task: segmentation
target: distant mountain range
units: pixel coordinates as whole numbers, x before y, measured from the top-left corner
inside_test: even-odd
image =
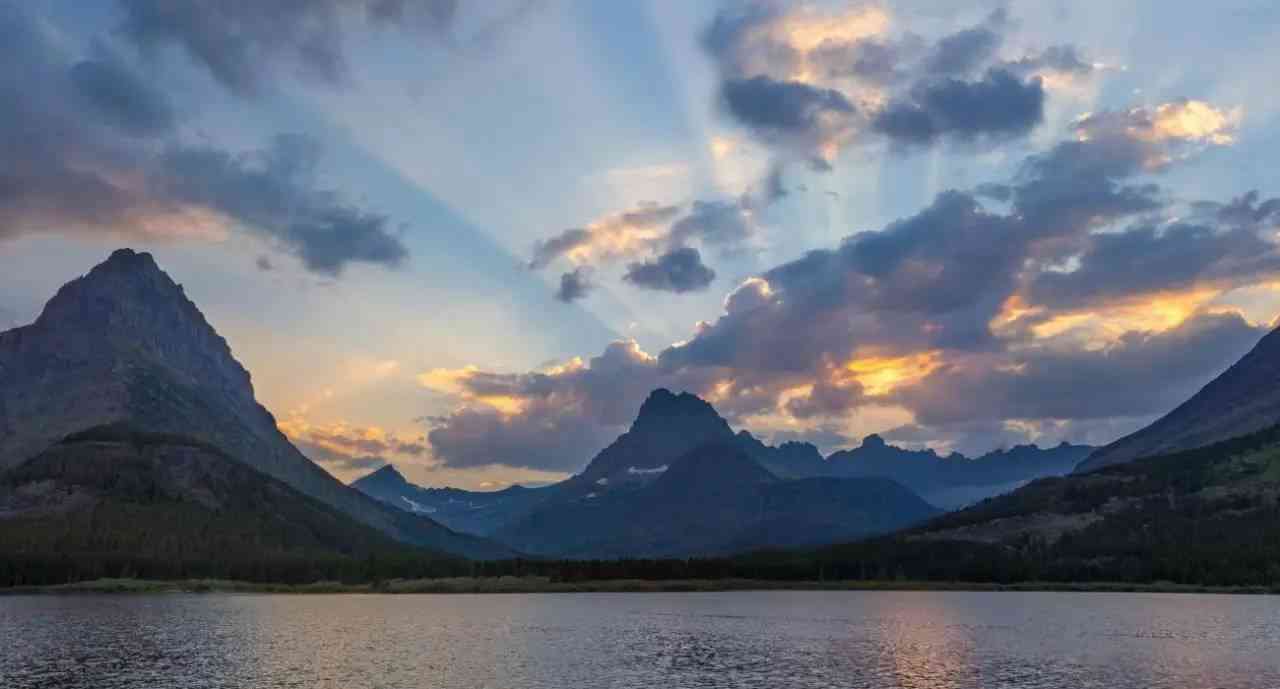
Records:
[[[396,510],[338,482],[296,449],[278,429],[274,417],[256,401],[248,372],[233,358],[229,347],[175,282],[157,266],[151,255],[122,248],[87,274],[62,286],[33,324],[0,333],[0,471],[17,469],[72,434],[110,424],[124,425],[137,432],[176,436],[203,444],[401,542],[468,557],[502,557],[512,554],[508,549],[477,537],[456,533],[428,518]],[[81,446],[75,454],[91,462],[91,453]],[[0,520],[21,516],[3,511]]]
[[[1070,475],[1037,480],[1024,487],[889,536],[769,559],[769,565],[798,562],[834,576],[957,581],[1044,581],[1173,582],[1178,584],[1274,587],[1280,585],[1280,406],[1280,330],[1267,334],[1251,352],[1182,405],[1149,426],[1095,452]]]
[[[1034,478],[1068,473],[1093,448],[1066,444],[1045,451],[1028,445],[970,460],[957,454],[943,458],[930,451],[911,451],[887,445],[879,436],[869,436],[860,448],[824,458],[813,444],[794,442],[772,447],[743,430],[736,433],[710,404],[694,395],[657,389],[644,401],[631,428],[597,455],[582,472],[561,483],[536,489],[512,488],[497,492],[471,492],[448,488],[427,489],[410,484],[392,467],[385,467],[352,483],[353,487],[400,509],[427,514],[457,530],[491,537],[525,553],[562,557],[651,557],[718,554],[755,548],[792,547],[835,542],[891,531],[934,515],[937,507],[971,502],[1014,488]]]
[[[918,493],[932,504],[945,509],[953,509],[1013,490],[1034,479],[1067,474],[1095,449],[1091,446],[1063,443],[1051,448],[1043,449],[1033,445],[1019,445],[1007,450],[996,450],[972,460],[955,452],[941,457],[931,450],[907,450],[889,445],[879,436],[874,434],[864,439],[860,447],[835,453],[827,459],[831,475],[846,477],[880,476],[893,479]]]
[[[1163,419],[1105,448],[1020,446],[974,458],[894,447],[875,435],[826,459],[812,444],[792,442],[775,447],[731,426],[704,399],[659,388],[647,396],[630,428],[570,478],[556,485],[488,492],[416,487],[389,465],[345,487],[296,450],[255,398],[249,375],[192,302],[148,254],[123,250],[59,290],[33,324],[0,333],[0,581],[22,581],[29,566],[55,582],[73,561],[75,574],[129,571],[272,577],[271,572],[422,572],[419,563],[528,556],[581,558],[714,556],[768,549],[755,557],[818,562],[823,573],[960,580],[1090,579],[1280,583],[1280,334],[1271,333],[1237,364]]]

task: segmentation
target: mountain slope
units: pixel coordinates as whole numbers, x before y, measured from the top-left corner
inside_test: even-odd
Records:
[[[559,557],[679,557],[720,554],[772,546],[812,545],[850,539],[900,528],[937,514],[933,508],[905,488],[884,479],[779,479],[754,461],[733,442],[702,446],[671,462],[668,469],[650,483],[609,490],[605,486],[584,495],[567,493],[538,507],[526,517],[494,534],[498,539],[528,552]]]
[[[806,556],[817,560],[830,576],[953,581],[1077,581],[1166,582],[1195,585],[1280,586],[1280,432],[1280,425],[1262,431],[1188,451],[1138,459],[1087,473],[1039,480],[1017,491],[938,518],[894,536],[829,548]]]
[[[1280,328],[1268,334],[1245,356],[1188,400],[1163,417],[1146,427],[1098,450],[1079,465],[1078,470],[1084,472],[1146,456],[1192,449],[1267,428],[1280,421]]]
[[[485,536],[526,514],[545,499],[551,491],[546,488],[526,488],[518,485],[497,491],[470,491],[453,488],[423,488],[410,483],[391,465],[387,465],[351,483],[352,487],[391,506],[413,513],[424,514],[456,531]]]
[[[499,557],[508,553],[503,548],[452,532],[426,518],[411,518],[347,487],[302,455],[278,429],[272,415],[256,401],[248,372],[234,359],[226,342],[149,254],[121,249],[85,275],[63,286],[31,325],[0,333],[0,470],[17,465],[70,434],[103,424],[126,423],[142,431],[183,435],[205,442],[265,473],[404,542],[477,557]]]
[[[28,578],[39,577],[41,568],[30,565],[41,561],[62,563],[55,580],[97,576],[214,577],[282,581],[308,581],[323,574],[360,571],[366,558],[416,557],[427,562],[430,554],[412,549],[322,503],[239,462],[210,445],[178,436],[141,433],[123,426],[109,426],[75,434],[0,476],[0,560],[13,569]],[[436,554],[445,572],[451,558]]]

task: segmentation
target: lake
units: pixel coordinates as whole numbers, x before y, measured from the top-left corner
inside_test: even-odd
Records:
[[[664,688],[723,687],[1115,688],[1280,687],[1280,597],[1177,594],[894,592],[736,592],[726,593],[519,595],[236,595],[211,594],[0,596],[0,686],[6,689],[155,687],[448,688]]]

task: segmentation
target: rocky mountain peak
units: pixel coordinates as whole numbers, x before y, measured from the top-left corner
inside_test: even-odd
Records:
[[[410,485],[406,478],[391,464],[386,464],[380,468],[356,480],[353,484],[366,485],[376,485],[384,487],[402,487]]]
[[[632,428],[633,431],[658,426],[666,426],[674,423],[682,425],[709,423],[728,428],[726,423],[709,403],[690,393],[675,394],[664,388],[659,388],[651,392],[641,407]]]
[[[235,360],[225,339],[218,334],[180,286],[158,266],[152,254],[126,248],[117,250],[83,276],[66,283],[47,304],[31,330],[49,337],[43,346],[48,357],[69,363],[85,359],[100,360],[106,358],[158,366],[178,375],[183,381],[213,387],[244,405],[253,405],[253,390],[248,372]]]

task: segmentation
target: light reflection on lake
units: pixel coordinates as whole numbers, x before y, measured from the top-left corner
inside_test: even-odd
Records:
[[[434,595],[89,595],[0,597],[0,686],[6,689],[158,687],[476,688],[859,687],[968,688],[972,687],[1225,688],[1280,687],[1280,598],[1195,595],[914,592],[737,592],[705,594]]]

